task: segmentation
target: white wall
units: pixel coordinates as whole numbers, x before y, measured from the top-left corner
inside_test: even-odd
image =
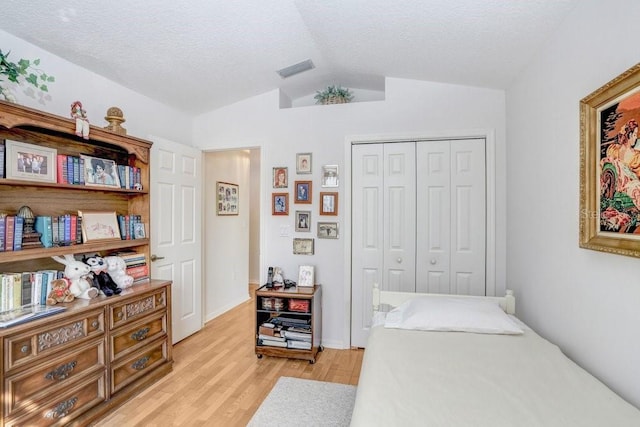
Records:
[[[579,2],[560,30],[507,92],[508,228],[507,237],[507,282],[516,292],[519,316],[544,336],[560,346],[565,353],[634,404],[640,407],[640,337],[637,332],[640,322],[640,260],[578,248],[579,222],[579,100],[638,62],[640,2],[629,0],[589,1]]]
[[[123,111],[126,121],[123,125],[131,136],[146,138],[150,135],[157,135],[173,141],[189,144],[191,139],[191,118],[185,114],[137,93],[38,48],[1,30],[0,31],[0,42],[3,52],[11,51],[9,59],[15,62],[22,58],[32,60],[40,58],[41,62],[39,66],[44,72],[55,77],[55,82],[49,84],[48,101],[42,102],[36,97],[31,98],[24,93],[32,91],[30,85],[17,86],[14,91],[19,104],[44,111],[64,117],[70,117],[70,106],[73,101],[80,100],[88,115],[91,124],[102,128],[108,124],[104,118],[108,109],[113,106],[117,106]]]
[[[212,319],[241,303],[249,299],[248,285],[249,281],[249,227],[250,217],[249,203],[251,191],[250,178],[250,153],[244,149],[204,153],[204,176],[205,207],[204,211],[205,253],[203,257],[205,268],[205,322]],[[238,215],[228,216],[217,216],[216,211],[216,185],[217,181],[237,184],[239,188],[239,204]]]
[[[299,264],[312,264],[316,266],[316,282],[323,284],[323,344],[328,347],[345,348],[349,346],[349,297],[350,283],[344,280],[351,267],[345,263],[345,240],[315,239],[315,256],[292,255],[292,237],[315,237],[316,224],[319,219],[320,167],[325,164],[337,164],[340,171],[345,171],[345,139],[355,135],[377,136],[407,134],[435,135],[439,133],[482,129],[495,132],[497,158],[496,162],[497,282],[498,293],[504,290],[505,272],[505,190],[505,99],[502,91],[399,79],[386,79],[386,100],[326,106],[314,106],[279,109],[280,95],[278,91],[270,92],[197,117],[194,123],[194,144],[201,149],[240,148],[258,146],[262,148],[262,175],[263,189],[261,202],[263,266],[272,265],[283,267],[285,277],[296,281]],[[287,166],[289,170],[290,216],[271,216],[272,170],[273,166]],[[294,180],[313,180],[312,205],[294,205],[292,191]],[[312,211],[312,233],[298,233],[294,231],[295,209]],[[312,175],[295,175],[295,161],[296,153],[312,152]],[[348,218],[344,200],[339,200],[339,217],[321,217],[339,221],[342,230]],[[341,174],[339,197],[344,197],[348,177]],[[288,236],[281,236],[283,226],[288,228]]]

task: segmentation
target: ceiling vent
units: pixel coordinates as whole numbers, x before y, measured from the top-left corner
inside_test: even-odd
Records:
[[[309,59],[298,63],[284,68],[277,71],[278,74],[283,78],[287,78],[292,76],[315,68],[313,61]]]

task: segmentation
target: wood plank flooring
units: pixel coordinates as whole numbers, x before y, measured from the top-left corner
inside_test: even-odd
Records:
[[[95,425],[100,427],[159,426],[245,426],[269,392],[279,377],[285,376],[357,385],[364,349],[337,350],[325,348],[318,356],[315,365],[307,361],[270,357],[257,358],[254,352],[255,303],[252,299],[207,323],[202,330],[177,344],[173,351],[174,363],[173,372],[119,408]]]

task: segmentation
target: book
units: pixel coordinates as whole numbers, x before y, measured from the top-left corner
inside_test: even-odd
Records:
[[[41,233],[40,240],[44,247],[49,248],[53,246],[53,239],[52,220],[52,216],[36,216],[35,221],[35,228],[37,232]]]
[[[28,305],[32,303],[32,273],[28,272],[23,272],[21,275],[21,282],[22,286],[21,293],[21,306]]]
[[[5,178],[5,145],[4,140],[0,140],[0,178]]]
[[[67,156],[63,154],[57,154],[57,182],[66,184],[68,183],[67,166]]]
[[[73,184],[79,184],[80,182],[80,159],[81,158],[73,156],[75,157],[72,157],[73,171]]]
[[[135,279],[144,278],[148,277],[148,265],[144,264],[146,265],[142,265],[135,267],[126,268],[126,274],[131,276]]]
[[[312,344],[309,340],[308,342],[302,341],[296,341],[291,340],[287,341],[287,348],[296,349],[302,349],[307,350],[311,349],[312,345]]]
[[[5,228],[6,216],[0,216],[0,252],[3,252],[5,249]]]
[[[30,321],[62,312],[67,308],[59,306],[49,306],[35,305],[31,305],[25,306],[0,313],[0,328],[4,328]]]
[[[22,250],[22,243],[24,223],[24,218],[16,215],[14,222],[14,241],[13,246],[15,251]]]
[[[73,156],[67,156],[66,166],[67,170],[67,183],[71,184],[75,184],[73,181]]]
[[[292,332],[288,330],[287,330],[283,332],[284,336],[287,340],[306,341],[311,341],[311,334],[307,333],[296,332]]]
[[[287,342],[285,341],[281,341],[265,339],[258,339],[258,343],[259,345],[268,346],[280,347],[287,348]]]
[[[85,165],[85,160],[83,157],[79,157],[79,180],[78,184],[83,185],[85,185],[85,175],[86,169],[85,171],[86,166]]]
[[[259,334],[258,337],[259,339],[266,340],[272,340],[276,341],[285,342],[286,340],[285,338],[277,335],[269,335]]]
[[[13,251],[14,247],[14,234],[15,220],[15,216],[11,215],[5,216],[5,251]]]

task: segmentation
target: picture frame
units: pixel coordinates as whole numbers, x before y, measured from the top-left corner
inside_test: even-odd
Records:
[[[299,270],[297,286],[302,287],[312,287],[315,285],[314,270],[314,266],[308,265],[300,265]]]
[[[135,223],[134,226],[134,234],[133,238],[136,239],[141,239],[146,238],[146,233],[145,224],[143,223]]]
[[[314,238],[293,238],[293,254],[308,255],[314,255]]]
[[[338,192],[320,192],[320,215],[325,215],[338,216]]]
[[[112,187],[121,188],[118,171],[118,167],[115,161],[107,159],[85,155],[80,155],[80,157],[84,162],[84,179],[85,185],[90,186]]]
[[[317,237],[324,239],[339,239],[339,224],[336,222],[317,222]]]
[[[637,143],[640,119],[640,110],[636,107],[640,101],[640,64],[637,64],[585,97],[580,102],[580,229],[579,246],[583,248],[627,256],[640,257],[640,200],[634,195],[640,187],[640,171],[632,163],[640,158]]]
[[[78,216],[82,217],[81,228],[83,243],[95,241],[116,240],[121,240],[121,234],[117,218],[115,211],[78,211]]]
[[[300,204],[312,204],[312,181],[295,181],[295,197],[294,202]]]
[[[272,193],[272,215],[289,215],[289,193]]]
[[[296,173],[301,174],[312,174],[312,153],[296,153]]]
[[[216,181],[216,211],[218,216],[224,216],[239,215],[239,186],[236,184],[226,182]]]
[[[5,175],[7,179],[11,179],[27,181],[35,181],[51,183],[56,183],[57,176],[56,174],[57,150],[52,148],[6,139],[5,142],[5,156],[6,162]]]
[[[339,187],[338,165],[322,165],[322,187]]]
[[[295,231],[300,232],[310,232],[311,228],[311,211],[295,211]]]
[[[288,167],[273,167],[273,188],[288,188]]]

